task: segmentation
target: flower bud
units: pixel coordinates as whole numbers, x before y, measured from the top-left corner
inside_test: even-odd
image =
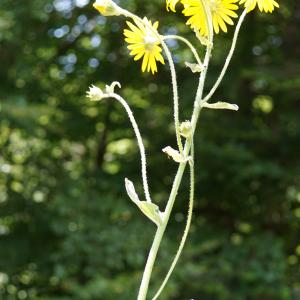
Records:
[[[96,0],[93,5],[95,9],[96,9],[104,16],[118,16],[122,14],[122,10],[116,3],[111,0]]]
[[[192,126],[190,121],[184,121],[186,122],[182,122],[180,126],[180,133],[183,137],[188,138],[191,136],[192,130]]]
[[[89,88],[89,91],[87,91],[87,97],[90,98],[91,101],[100,101],[102,98],[103,100],[104,94],[101,89],[93,85]]]

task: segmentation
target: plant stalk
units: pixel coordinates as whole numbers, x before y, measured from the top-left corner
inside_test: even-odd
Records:
[[[116,100],[122,105],[126,112],[132,125],[137,141],[140,153],[141,161],[142,178],[145,197],[147,202],[151,203],[152,202],[149,189],[147,174],[147,169],[146,154],[145,149],[140,131],[136,121],[134,117],[133,113],[130,108],[126,101],[119,95],[115,93],[110,93],[112,94],[108,94],[106,98],[112,98]]]
[[[146,300],[149,284],[153,268],[157,255],[163,236],[171,214],[182,179],[183,175],[187,162],[185,161],[180,163],[174,180],[172,188],[163,217],[163,222],[158,228],[155,235],[148,257],[147,262],[145,267],[141,284],[137,300]],[[204,68],[200,76],[195,100],[194,105],[194,109],[192,115],[191,122],[192,128],[191,139],[186,140],[183,152],[184,157],[188,157],[190,152],[196,128],[200,113],[202,109],[200,104],[203,94],[204,86],[207,72],[210,60],[212,50],[213,38],[213,30],[211,14],[210,10],[206,3],[202,0],[206,13],[206,18],[209,31],[209,39],[210,45],[206,47],[206,52],[203,64]],[[176,130],[176,135],[180,132]]]
[[[179,166],[173,184],[169,199],[164,213],[163,222],[161,226],[157,230],[149,253],[142,280],[137,300],[146,300],[151,275],[156,258],[159,247],[171,214],[172,209],[179,189],[187,162],[183,162],[179,164]],[[199,105],[197,105],[201,100],[203,93],[204,85],[207,71],[210,59],[212,48],[208,46],[206,53],[204,63],[205,68],[201,74],[198,87],[191,124],[192,124],[192,138],[186,141],[183,152],[185,157],[189,155],[193,138],[199,117],[202,107]]]
[[[192,160],[190,162],[189,160],[190,168],[190,191],[189,204],[188,215],[185,229],[183,235],[181,239],[180,245],[174,258],[167,274],[163,282],[158,290],[152,300],[157,300],[167,283],[176,265],[183,250],[190,228],[192,220],[193,211],[194,203],[195,179],[194,162],[194,145],[192,140],[191,153]]]
[[[201,102],[204,103],[208,101],[212,97],[222,81],[227,70],[234,53],[236,46],[237,40],[241,27],[242,24],[245,19],[247,12],[247,8],[246,8],[241,15],[237,24],[234,34],[230,50],[229,51],[228,55],[225,61],[225,63],[218,78],[208,94],[207,95]]]

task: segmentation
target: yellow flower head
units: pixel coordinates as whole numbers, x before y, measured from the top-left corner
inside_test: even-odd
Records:
[[[145,71],[154,73],[157,72],[157,67],[156,60],[164,64],[164,60],[161,54],[162,50],[160,43],[157,37],[158,22],[153,23],[146,18],[144,18],[142,22],[135,20],[135,25],[128,21],[126,22],[130,29],[125,29],[124,31],[125,41],[129,44],[127,47],[130,51],[130,55],[134,56],[134,60],[136,61],[143,58],[142,65],[142,71],[145,72]]]
[[[279,8],[279,4],[274,0],[241,0],[240,3],[241,4],[245,4],[245,7],[249,7],[248,10],[249,11],[253,10],[257,6],[262,13],[263,11],[267,13],[269,12],[271,13],[273,12],[275,7]]]
[[[95,9],[96,9],[104,16],[118,16],[122,14],[122,10],[116,3],[111,0],[96,0],[93,5]]]
[[[181,0],[166,0],[166,7],[168,12],[170,8],[173,12],[175,12],[175,8],[176,4]]]
[[[219,33],[220,29],[225,32],[227,32],[227,24],[232,25],[234,24],[232,18],[237,18],[238,16],[235,11],[238,9],[238,5],[234,4],[239,0],[203,0],[206,1],[211,11],[213,25],[215,33]],[[205,10],[201,0],[180,0],[184,6],[183,14],[188,17],[187,25],[189,25],[194,29],[199,30],[200,34],[204,36],[208,36],[208,26],[206,22]]]

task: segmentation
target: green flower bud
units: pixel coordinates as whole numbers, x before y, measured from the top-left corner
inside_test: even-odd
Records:
[[[191,136],[192,132],[192,126],[190,121],[184,121],[186,122],[182,122],[180,126],[180,133],[183,137],[188,138]]]

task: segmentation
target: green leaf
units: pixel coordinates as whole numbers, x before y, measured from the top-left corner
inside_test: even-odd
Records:
[[[130,198],[139,208],[144,214],[145,215],[158,226],[162,223],[161,214],[158,206],[152,203],[145,201],[140,201],[138,196],[135,190],[134,186],[132,182],[126,178],[125,179],[125,186],[127,193]]]
[[[158,206],[152,203],[145,201],[141,201],[140,200],[139,207],[144,214],[158,226],[162,224],[162,220],[160,211]]]
[[[129,197],[135,204],[139,206],[139,202],[140,202],[139,198],[135,190],[134,186],[132,182],[126,178],[125,179],[125,186],[127,193]]]
[[[201,65],[193,63],[185,62],[186,67],[190,68],[193,73],[199,73],[203,71],[203,65]]]
[[[202,104],[202,107],[204,107],[212,109],[224,109],[238,111],[239,108],[238,105],[225,102],[219,102],[210,104],[206,102]]]

